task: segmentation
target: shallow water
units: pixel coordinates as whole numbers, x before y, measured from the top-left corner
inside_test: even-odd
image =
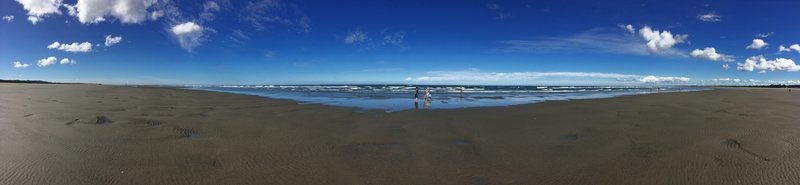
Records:
[[[444,109],[495,106],[505,106],[556,100],[567,100],[605,98],[628,95],[674,92],[680,92],[704,90],[700,88],[682,87],[663,87],[659,89],[652,87],[620,87],[598,86],[415,86],[393,85],[331,85],[325,86],[315,85],[293,86],[271,86],[214,86],[192,87],[188,89],[204,90],[231,93],[254,95],[280,99],[288,99],[310,104],[321,104],[337,106],[354,107],[365,110],[371,110],[375,109],[389,111],[398,111],[410,109]],[[423,89],[427,87],[431,88],[431,100],[422,99]],[[420,87],[420,97],[416,102],[413,95],[415,87]]]

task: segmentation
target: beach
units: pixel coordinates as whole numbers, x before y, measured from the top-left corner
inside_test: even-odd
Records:
[[[72,84],[0,84],[0,184],[800,184],[800,90],[732,88],[692,92],[659,93],[599,99],[556,101],[510,106],[388,112],[313,104],[301,104],[289,100],[167,87],[123,86]]]

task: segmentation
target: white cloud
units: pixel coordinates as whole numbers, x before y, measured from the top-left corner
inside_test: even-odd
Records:
[[[96,23],[105,21],[107,17],[113,17],[123,23],[139,23],[145,21],[151,14],[148,9],[159,1],[155,0],[78,0],[76,5],[77,9],[77,16],[80,22],[85,24],[90,23]]]
[[[766,38],[774,34],[774,32],[766,32],[768,33],[763,33],[757,34],[754,36],[762,38]]]
[[[46,67],[53,64],[56,64],[57,60],[57,58],[53,56],[49,56],[51,57],[44,58],[37,61],[37,65],[41,67]]]
[[[33,24],[35,25],[36,24],[39,22],[41,22],[43,18],[31,16],[30,16],[26,19],[28,20]]]
[[[702,21],[705,22],[716,22],[721,21],[721,16],[714,13],[714,12],[710,12],[706,14],[701,14],[697,16],[697,19]]]
[[[737,63],[737,70],[744,71],[748,71],[750,72],[756,70],[765,71],[780,71],[795,72],[800,71],[800,66],[796,64],[793,60],[784,58],[778,58],[774,60],[768,60],[762,56],[754,56],[749,58],[743,63]]]
[[[15,17],[13,15],[9,15],[7,16],[3,16],[2,19],[7,22],[13,22],[13,21]]]
[[[666,31],[652,30],[649,26],[645,26],[639,30],[641,37],[647,41],[647,47],[649,52],[653,53],[657,53],[671,49],[675,45],[680,43],[684,43],[689,36],[685,34],[678,34],[674,35],[670,32],[665,30]]]
[[[119,43],[120,41],[121,43],[122,37],[120,36],[116,36],[106,35],[105,40],[104,46],[109,47]]]
[[[404,40],[406,33],[404,32],[397,32],[391,34],[385,35],[383,39],[384,39],[383,43],[384,45],[388,44],[397,46],[403,48],[404,46]]]
[[[65,58],[61,59],[59,63],[62,64],[74,64],[78,63],[74,60],[68,58]]]
[[[691,57],[708,60],[715,61],[731,62],[735,60],[733,58],[732,56],[719,53],[717,53],[715,48],[711,47],[707,47],[702,50],[698,49],[696,49],[689,53]]]
[[[780,45],[778,51],[781,52],[791,52],[793,50],[799,53],[800,53],[800,44],[794,44],[789,47],[788,48],[782,45]]]
[[[61,14],[59,8],[63,4],[63,0],[15,0],[22,5],[25,10],[27,10],[28,19],[32,24],[36,24],[42,20],[42,18],[51,14]]]
[[[745,48],[750,49],[760,49],[768,45],[764,40],[760,39],[753,39],[751,45],[750,45]]]
[[[636,32],[634,27],[630,24],[628,24],[623,26],[622,26],[628,33],[633,34]]]
[[[725,63],[727,64],[723,64],[722,66],[724,70],[728,70],[730,68],[729,64]]]
[[[13,62],[13,67],[16,68],[26,68],[30,66],[29,64],[25,64],[20,62],[21,61],[17,61]]]
[[[69,52],[77,53],[78,52],[90,52],[92,49],[92,44],[88,42],[79,43],[75,42],[71,44],[62,44],[58,42],[54,42],[46,47],[49,49],[55,49],[64,51]]]
[[[366,32],[361,31],[360,29],[356,29],[356,30],[350,33],[345,37],[344,42],[347,44],[356,44],[365,42],[368,38],[368,33]]]
[[[790,52],[791,50],[791,49],[784,46],[785,45],[780,45],[778,49],[779,52]]]
[[[77,7],[76,5],[64,4],[62,5],[67,9],[68,15],[77,17]]]
[[[585,72],[482,72],[476,68],[471,70],[455,71],[435,71],[427,72],[416,78],[406,78],[405,81],[420,83],[445,83],[452,84],[456,83],[463,84],[530,84],[553,83],[560,83],[564,82],[569,83],[642,83],[662,82],[673,83],[683,83],[690,79],[686,77],[667,77],[647,76],[627,74],[613,73]]]
[[[717,79],[713,79],[711,80],[715,82],[722,81],[730,81],[733,79],[729,78],[715,78]]]
[[[197,24],[193,22],[185,22],[185,23],[174,25],[171,29],[172,34],[177,38],[179,43],[181,47],[191,52],[192,52],[194,48],[200,46],[204,39],[203,34],[204,28]]]
[[[640,82],[649,83],[682,83],[690,81],[690,78],[686,77],[662,77],[654,76],[650,75],[650,76],[643,77],[639,79]]]

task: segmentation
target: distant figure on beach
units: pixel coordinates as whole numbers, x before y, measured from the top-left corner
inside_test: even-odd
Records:
[[[415,87],[415,92],[414,94],[415,102],[418,102],[419,92],[419,88],[417,87]]]
[[[425,93],[425,98],[427,101],[431,101],[432,99],[431,93],[430,92],[430,88],[428,88],[430,87],[426,88]]]

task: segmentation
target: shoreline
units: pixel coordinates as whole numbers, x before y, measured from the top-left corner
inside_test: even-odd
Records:
[[[800,116],[795,113],[800,104],[800,94],[779,89],[724,89],[678,93],[659,93],[596,99],[545,102],[499,107],[481,107],[397,112],[367,111],[317,104],[299,104],[294,101],[247,95],[163,87],[144,87],[64,84],[60,85],[0,85],[0,184],[736,184],[792,184],[800,182],[800,139]]]
[[[423,100],[415,101],[411,96],[414,91],[368,91],[364,92],[350,91],[300,91],[299,95],[295,90],[276,90],[264,89],[260,91],[254,91],[250,90],[262,88],[250,88],[238,89],[242,87],[229,89],[186,87],[181,89],[207,91],[256,96],[265,98],[291,100],[303,104],[317,104],[330,106],[354,108],[360,111],[378,110],[388,112],[395,112],[418,109],[458,109],[478,107],[502,107],[518,105],[539,103],[551,101],[570,101],[588,99],[599,99],[648,94],[712,90],[712,88],[665,89],[664,91],[658,91],[654,88],[615,87],[617,88],[602,87],[595,89],[578,88],[572,87],[570,91],[563,91],[559,89],[555,92],[543,90],[537,86],[528,86],[538,88],[534,91],[529,90],[501,92],[497,92],[493,89],[486,93],[477,91],[459,95],[459,92],[435,92],[438,96],[428,103]],[[408,98],[397,96],[408,94]],[[314,95],[305,95],[305,93],[314,93]],[[641,89],[651,89],[645,92]],[[407,103],[409,106],[401,106]],[[559,88],[554,86],[552,88]]]

